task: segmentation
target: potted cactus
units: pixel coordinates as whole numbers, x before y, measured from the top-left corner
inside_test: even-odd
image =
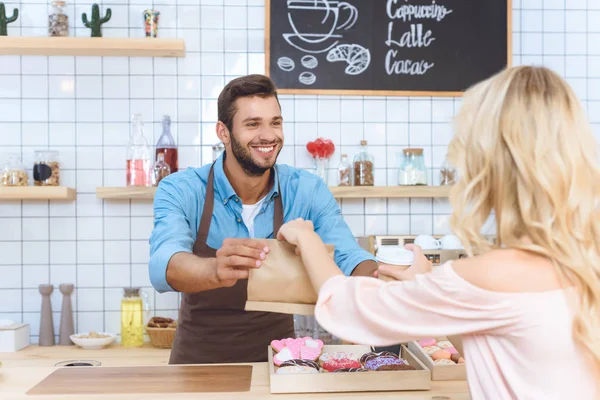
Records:
[[[7,24],[12,23],[16,21],[18,17],[18,9],[14,8],[12,17],[7,18],[6,15],[6,11],[5,4],[0,2],[0,36],[7,36]]]
[[[92,16],[91,21],[88,21],[87,14],[85,13],[82,14],[82,20],[85,26],[91,29],[91,37],[102,37],[101,25],[109,21],[112,15],[112,12],[110,8],[107,8],[105,17],[100,18],[100,13],[98,4],[92,4]]]

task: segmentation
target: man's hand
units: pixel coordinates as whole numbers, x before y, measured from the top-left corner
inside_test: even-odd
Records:
[[[266,257],[269,250],[265,242],[258,239],[241,239],[229,238],[224,240],[221,248],[216,253],[216,266],[215,268],[216,280],[221,287],[230,287],[236,284],[239,279],[249,279],[249,268],[260,268],[262,262]]]
[[[384,264],[379,264],[379,268],[377,274],[380,272],[385,275],[400,281],[414,279],[417,274],[424,274],[432,271],[432,264],[423,253],[421,248],[417,245],[411,244],[406,244],[405,248],[412,251],[414,255],[414,260],[412,265],[407,269],[403,271],[400,271]]]

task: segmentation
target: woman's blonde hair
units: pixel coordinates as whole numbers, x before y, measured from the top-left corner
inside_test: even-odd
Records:
[[[525,250],[545,257],[553,262],[561,278],[573,282],[580,295],[580,309],[574,321],[573,330],[575,341],[587,349],[600,367],[600,168],[598,164],[597,145],[582,107],[573,91],[563,79],[547,68],[523,66],[507,69],[469,89],[465,94],[463,106],[455,120],[455,136],[449,146],[448,159],[457,169],[459,179],[449,195],[454,212],[450,223],[470,256],[501,247]],[[497,242],[492,246],[481,233],[482,227],[493,211],[495,215]]]

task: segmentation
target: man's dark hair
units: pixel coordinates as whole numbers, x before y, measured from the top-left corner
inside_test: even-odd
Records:
[[[256,74],[235,78],[227,84],[219,95],[218,102],[218,118],[228,129],[231,134],[232,130],[232,121],[237,110],[235,106],[235,102],[238,98],[245,97],[250,97],[257,96],[263,98],[274,96],[278,103],[277,89],[273,81],[264,75]]]

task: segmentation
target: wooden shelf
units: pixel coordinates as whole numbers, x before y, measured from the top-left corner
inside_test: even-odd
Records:
[[[73,188],[58,186],[16,186],[12,187],[0,186],[0,200],[50,200],[71,201],[76,198],[76,192]]]
[[[156,187],[99,187],[95,190],[98,198],[107,199],[153,199],[156,191]]]
[[[335,198],[341,199],[342,198],[430,198],[449,197],[450,186],[363,186],[337,187],[329,187]]]
[[[329,187],[335,198],[339,199],[346,198],[434,198],[447,197],[449,193],[450,187],[446,186],[436,187],[438,186],[374,186],[370,187]],[[96,193],[98,198],[109,199],[153,199],[156,187],[98,187]]]
[[[183,39],[135,38],[107,38],[77,37],[15,37],[5,36],[0,38],[0,55],[35,55],[58,56],[112,56],[135,57],[185,57],[185,43]]]

